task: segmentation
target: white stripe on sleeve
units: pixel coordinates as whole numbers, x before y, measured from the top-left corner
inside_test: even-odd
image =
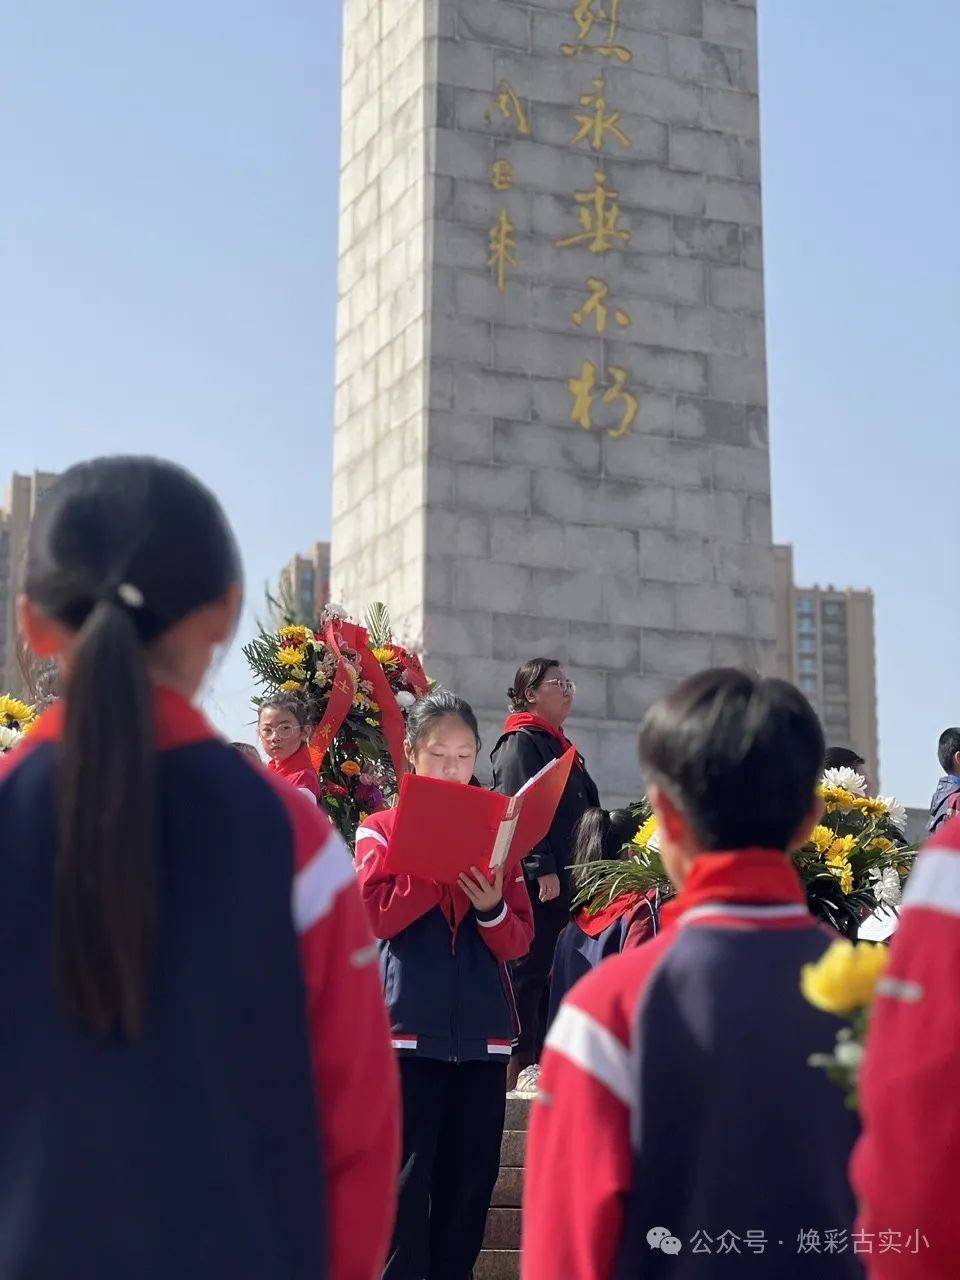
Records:
[[[492,928],[502,923],[507,918],[507,906],[504,900],[498,914],[492,919],[487,920],[477,917],[477,923],[484,928]]]
[[[352,861],[339,835],[331,831],[323,844],[301,871],[293,879],[292,902],[293,921],[298,934],[304,934],[329,912],[338,893],[348,884],[354,881],[354,869]]]
[[[934,848],[922,854],[918,859],[907,881],[902,900],[902,910],[914,907],[930,908],[951,915],[960,915],[960,854]]]
[[[546,1046],[565,1057],[601,1083],[628,1107],[632,1105],[634,1090],[630,1053],[615,1035],[584,1011],[569,1003],[563,1003],[547,1037]]]
[[[355,841],[358,843],[364,839],[372,839],[384,847],[387,847],[388,841],[381,833],[373,829],[361,826],[356,829]]]

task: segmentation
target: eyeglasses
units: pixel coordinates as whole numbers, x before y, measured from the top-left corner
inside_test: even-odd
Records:
[[[276,726],[266,726],[260,729],[260,736],[265,740],[269,740],[275,736],[279,738],[288,736],[293,733],[300,731],[300,726],[292,724],[281,724]]]
[[[576,685],[572,680],[556,678],[552,678],[540,682],[543,684],[556,684],[564,695],[574,696],[576,689]]]

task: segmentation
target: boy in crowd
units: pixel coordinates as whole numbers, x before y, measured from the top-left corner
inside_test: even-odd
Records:
[[[954,727],[944,730],[940,737],[938,747],[938,760],[945,776],[940,779],[931,802],[928,830],[933,833],[945,822],[960,812],[960,728]]]
[[[550,1031],[532,1122],[525,1197],[523,1275],[528,1279],[600,1280],[639,1275],[680,1280],[743,1274],[746,1254],[766,1253],[765,1274],[821,1280],[863,1275],[849,1242],[856,1210],[846,1171],[858,1126],[838,1087],[807,1063],[811,1053],[832,1051],[840,1022],[808,1005],[800,991],[800,968],[819,959],[833,938],[808,914],[804,892],[786,851],[804,843],[822,812],[816,790],[825,752],[820,723],[803,695],[786,683],[731,670],[713,670],[689,679],[650,710],[640,733],[641,763],[659,826],[663,864],[680,893],[663,911],[664,932],[639,949],[608,960],[573,988]],[[844,1250],[824,1248],[822,1240],[844,1240]],[[808,1256],[815,1235],[818,1257]]]

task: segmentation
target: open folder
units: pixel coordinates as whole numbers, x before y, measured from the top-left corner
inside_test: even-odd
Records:
[[[402,778],[397,814],[384,863],[384,870],[450,884],[456,883],[459,874],[474,866],[491,874],[502,866],[506,874],[547,835],[576,757],[572,747],[529,780],[513,797],[458,783],[409,774]]]

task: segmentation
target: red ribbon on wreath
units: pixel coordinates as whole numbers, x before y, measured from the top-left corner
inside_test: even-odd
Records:
[[[332,689],[323,718],[310,741],[311,754],[315,767],[319,770],[335,737],[353,706],[359,678],[369,682],[373,690],[373,700],[379,705],[381,725],[396,775],[400,778],[407,768],[403,747],[405,732],[404,718],[384,670],[370,649],[367,630],[358,624],[343,621],[329,623],[324,631],[324,641],[337,658],[338,663]],[[403,651],[397,651],[405,675],[419,697],[426,693],[429,685],[419,659]],[[354,650],[360,657],[360,675],[342,653],[341,646]]]
[[[341,652],[342,637],[332,621],[324,630],[324,641],[337,658],[337,665],[331,691],[323,718],[311,738],[309,745],[311,757],[315,767],[319,770],[336,735],[342,726],[353,705],[359,678],[357,671]]]

